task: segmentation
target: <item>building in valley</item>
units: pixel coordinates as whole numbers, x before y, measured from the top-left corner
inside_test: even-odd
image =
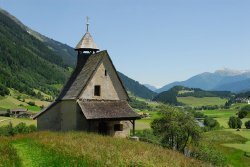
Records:
[[[135,120],[140,118],[140,116],[132,110],[128,103],[129,98],[124,86],[118,75],[116,70],[107,51],[99,51],[95,43],[88,30],[88,22],[87,24],[87,31],[83,37],[77,45],[75,49],[78,53],[78,58],[76,67],[70,78],[62,90],[62,91],[58,98],[49,106],[33,117],[37,120],[37,126],[39,130],[48,130],[61,131],[78,130],[101,133],[107,135],[125,137],[129,136],[132,127],[134,134]]]

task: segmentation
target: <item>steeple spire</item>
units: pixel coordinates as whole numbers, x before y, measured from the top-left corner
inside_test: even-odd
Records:
[[[94,41],[92,37],[89,32],[89,17],[86,17],[86,32],[75,48],[75,50],[77,50],[79,52],[86,52],[84,51],[91,53],[99,51],[99,50]]]

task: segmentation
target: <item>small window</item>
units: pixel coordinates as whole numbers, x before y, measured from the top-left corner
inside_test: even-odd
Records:
[[[94,90],[94,95],[96,96],[100,96],[101,93],[101,89],[100,85],[95,85]]]
[[[123,124],[115,124],[114,127],[114,131],[123,131]]]
[[[107,76],[107,70],[105,70],[105,76]]]

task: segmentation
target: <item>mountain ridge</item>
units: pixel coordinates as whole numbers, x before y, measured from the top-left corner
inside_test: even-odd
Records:
[[[248,83],[248,79],[250,78],[250,71],[248,70],[243,71],[237,70],[225,69],[221,69],[223,70],[218,70],[212,73],[210,72],[206,72],[199,74],[196,75],[184,81],[179,81],[173,82],[162,87],[156,90],[157,94],[158,93],[169,90],[171,88],[178,85],[184,86],[192,88],[198,88],[206,90],[227,91],[231,91],[236,93],[239,92],[250,90],[250,84],[249,82],[248,86],[243,86],[244,84],[242,83]]]
[[[58,95],[61,89],[52,85],[57,84],[64,85],[69,77],[72,70],[67,67],[74,68],[76,63],[76,51],[71,47],[49,38],[31,29],[23,24],[15,17],[6,11],[0,8],[0,65],[1,65],[0,72],[0,93],[8,94],[7,88],[13,88],[19,91],[34,96],[38,93],[34,91],[35,89],[50,95],[54,97]],[[155,93],[150,90],[138,82],[128,77],[121,73],[119,74],[127,90],[135,95],[143,98],[152,99]]]

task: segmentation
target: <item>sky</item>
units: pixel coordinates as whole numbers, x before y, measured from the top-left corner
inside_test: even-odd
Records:
[[[107,50],[112,59],[117,70],[134,79],[141,83],[145,83],[160,87],[168,83],[185,80],[194,75],[205,72],[213,72],[219,69],[227,68],[241,70],[250,70],[250,0],[135,0],[45,0],[0,0],[0,7],[6,10],[13,15],[30,28],[50,38],[69,45],[73,47],[77,44],[86,31],[86,15],[90,18],[90,25],[89,30],[96,43],[101,50]]]

